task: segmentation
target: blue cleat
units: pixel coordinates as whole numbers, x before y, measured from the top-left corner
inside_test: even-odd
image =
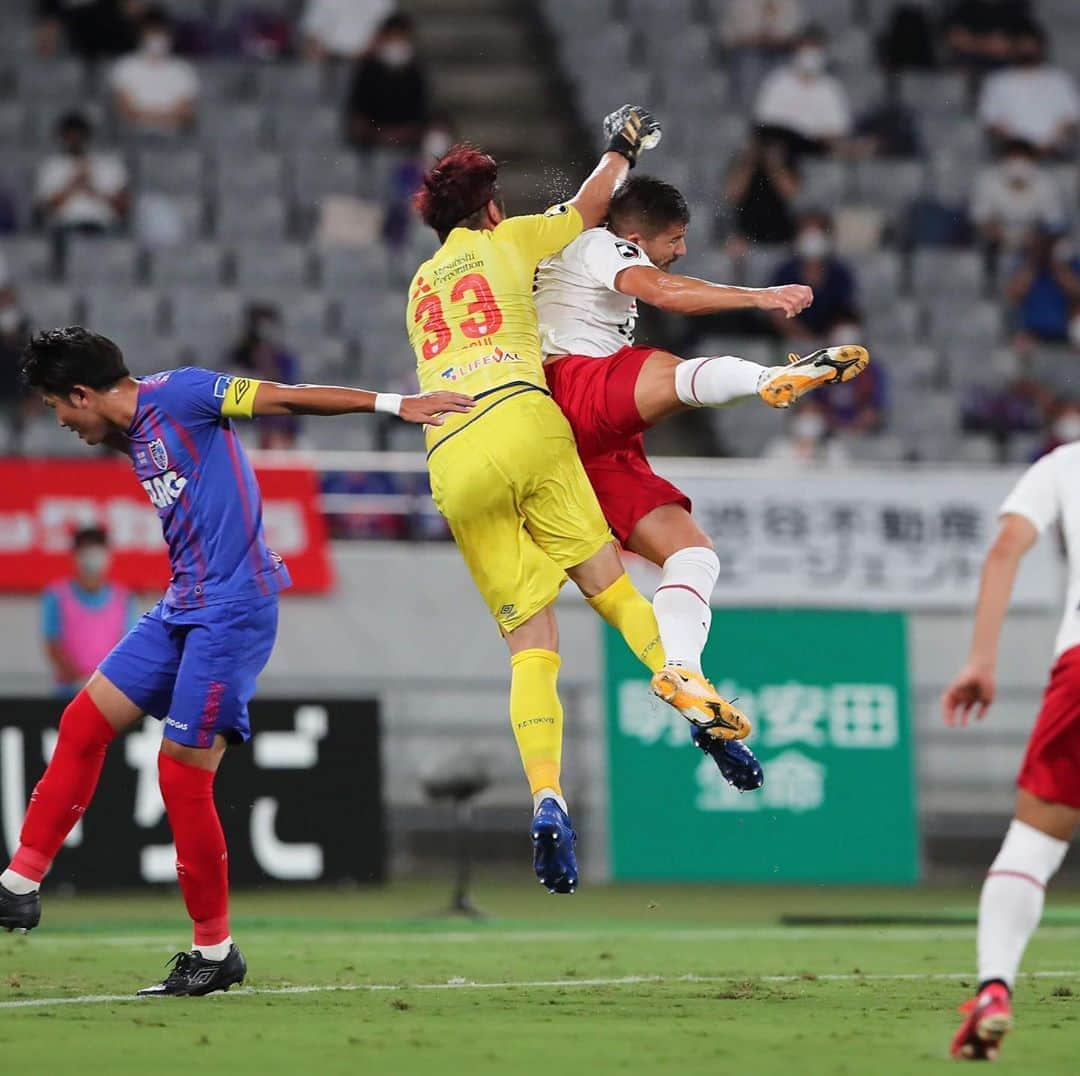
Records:
[[[554,799],[549,797],[542,801],[534,816],[531,834],[534,850],[534,867],[538,880],[552,893],[574,893],[578,883],[578,871],[574,849],[576,837],[568,816]]]
[[[697,726],[691,726],[692,742],[713,759],[725,780],[732,786],[742,792],[755,790],[763,786],[764,780],[764,773],[761,765],[752,752],[741,740],[724,740],[711,736],[707,730]]]

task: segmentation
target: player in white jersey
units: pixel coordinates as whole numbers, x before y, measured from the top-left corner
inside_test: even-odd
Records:
[[[773,407],[785,407],[821,384],[850,380],[870,361],[866,349],[854,345],[824,349],[772,369],[731,355],[685,360],[657,348],[633,346],[638,299],[669,311],[695,315],[754,308],[795,316],[812,302],[811,288],[801,285],[756,289],[725,286],[667,272],[685,252],[689,210],[681,194],[668,183],[642,176],[631,178],[612,197],[607,226],[586,230],[559,254],[539,264],[534,286],[548,386],[573,428],[580,455],[606,517],[623,546],[662,567],[662,577],[653,602],[668,663],[652,680],[654,692],[693,720],[714,693],[699,665],[711,620],[710,598],[719,574],[719,561],[706,534],[691,516],[691,502],[680,490],[653,472],[644,452],[643,431],[671,415],[702,406],[718,407],[755,394]],[[717,745],[693,727],[695,742],[714,757],[733,785],[759,787],[761,770],[726,772],[725,765],[740,748]]]
[[[1012,1022],[1011,994],[1022,955],[1041,918],[1046,885],[1060,866],[1080,820],[1080,481],[1080,443],[1071,443],[1041,458],[1024,474],[1002,506],[998,534],[985,559],[976,609],[972,644],[966,664],[946,690],[941,703],[947,724],[966,726],[972,714],[980,720],[994,700],[998,643],[1019,561],[1045,531],[1060,525],[1064,533],[1069,577],[1064,614],[1056,640],[1054,664],[1019,774],[1015,815],[981,890],[977,933],[978,985],[976,995],[961,1008],[967,1014],[951,1045],[954,1058],[994,1059]]]

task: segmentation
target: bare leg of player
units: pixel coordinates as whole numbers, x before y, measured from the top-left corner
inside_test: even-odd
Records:
[[[998,1055],[1001,1040],[1012,1025],[1011,994],[1022,956],[1041,919],[1046,886],[1060,866],[1080,822],[1080,809],[1044,800],[1024,789],[1018,790],[1016,814],[983,885],[980,897],[977,942],[979,984],[976,996],[962,1008],[967,1015],[952,1044],[953,1057],[975,1060],[992,1060]]]
[[[734,356],[702,357],[684,360],[668,352],[656,351],[643,364],[635,384],[635,403],[643,421],[653,425],[681,411],[702,407],[718,408],[755,396],[774,407],[785,408],[810,391],[823,385],[850,380],[865,369],[870,359],[867,350],[856,345],[821,349],[801,358],[793,356],[787,365],[770,367]]]

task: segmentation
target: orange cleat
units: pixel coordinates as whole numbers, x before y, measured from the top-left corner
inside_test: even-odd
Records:
[[[782,409],[789,407],[807,393],[823,385],[851,380],[866,368],[870,360],[868,349],[857,345],[847,345],[820,349],[802,357],[795,354],[789,355],[789,365],[775,368],[758,388],[758,393],[769,406]]]
[[[702,675],[678,665],[668,665],[652,676],[651,687],[654,695],[675,708],[689,721],[717,739],[740,740],[749,735],[752,727],[746,716],[718,694],[712,684]]]

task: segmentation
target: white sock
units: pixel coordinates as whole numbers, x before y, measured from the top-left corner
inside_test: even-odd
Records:
[[[1001,848],[991,866],[981,891],[977,934],[978,962],[978,977],[980,984],[992,979],[1001,979],[1012,989],[1023,953],[1040,920],[1044,904],[1045,886],[1060,866],[1068,848],[1068,842],[1053,837],[1023,822],[1013,819]]]
[[[719,560],[713,550],[705,547],[688,547],[673,554],[664,562],[661,581],[654,595],[653,604],[667,663],[678,664],[700,673],[702,652],[707,639],[712,617],[710,601],[720,570]]]
[[[692,407],[719,407],[737,400],[755,395],[762,377],[769,372],[769,368],[753,362],[733,356],[703,357],[685,360],[676,367],[675,376],[676,394],[681,402]]]
[[[0,884],[10,892],[19,895],[25,895],[36,891],[40,888],[40,884],[8,868],[0,874]]]
[[[549,798],[553,799],[558,803],[562,810],[568,814],[567,802],[562,795],[551,788],[546,787],[537,791],[533,796],[533,809],[535,814],[543,800]]]
[[[193,949],[201,953],[204,958],[209,960],[218,961],[224,960],[227,956],[232,945],[232,939],[230,934],[221,942],[211,945],[193,945]]]

